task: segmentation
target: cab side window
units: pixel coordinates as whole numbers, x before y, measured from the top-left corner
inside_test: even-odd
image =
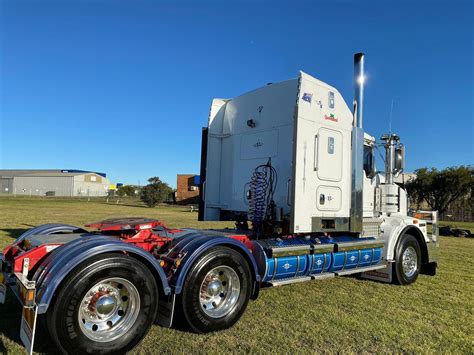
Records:
[[[367,177],[372,178],[375,172],[374,165],[373,148],[368,146],[364,146],[364,147],[363,168]]]

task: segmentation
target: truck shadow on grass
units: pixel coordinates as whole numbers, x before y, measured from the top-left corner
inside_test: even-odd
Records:
[[[125,203],[119,202],[118,204],[114,202],[108,202],[110,203],[104,202],[100,202],[100,204],[106,205],[111,207],[115,206],[122,207],[132,207],[141,208],[150,209],[150,207],[143,205],[129,203]]]
[[[0,228],[0,232],[8,234],[5,236],[13,239],[16,239],[25,232],[34,227],[36,226],[32,226],[28,228]]]

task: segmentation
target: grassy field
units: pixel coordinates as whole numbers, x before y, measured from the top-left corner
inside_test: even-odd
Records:
[[[257,301],[251,302],[243,318],[231,329],[213,334],[201,335],[154,326],[136,351],[140,353],[249,352],[378,352],[442,352],[473,353],[474,274],[473,265],[474,239],[442,237],[440,251],[438,275],[434,277],[421,275],[415,284],[403,287],[346,277],[298,284],[263,291]],[[97,200],[91,202],[63,199],[0,198],[0,249],[10,243],[24,231],[34,226],[49,222],[64,222],[82,226],[87,223],[110,217],[137,216],[153,217],[165,221],[170,227],[193,227],[202,228],[232,226],[227,223],[197,222],[197,214],[181,207],[161,206],[151,209],[132,202],[121,204],[110,204]],[[22,352],[19,336],[20,308],[11,296],[9,301],[0,308],[0,352]],[[46,336],[40,336],[37,343],[41,352],[56,352]],[[454,226],[474,229],[474,224],[449,222]]]

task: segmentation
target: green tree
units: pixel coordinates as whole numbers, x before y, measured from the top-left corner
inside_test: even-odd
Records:
[[[454,203],[468,196],[472,196],[472,192],[474,187],[474,169],[470,166],[461,166],[457,167],[450,167],[442,170],[423,168],[416,170],[416,179],[409,181],[406,185],[408,194],[418,205],[424,201],[433,209],[442,214]],[[473,204],[472,203],[472,198],[467,199]]]
[[[135,196],[135,187],[134,187],[130,185],[126,185],[124,186],[120,186],[117,190],[117,195],[120,197],[128,196],[130,197]]]
[[[171,198],[173,191],[171,187],[167,183],[163,182],[157,177],[153,177],[148,180],[149,184],[142,188],[140,194],[140,199],[149,207],[153,207],[160,203],[165,201]]]

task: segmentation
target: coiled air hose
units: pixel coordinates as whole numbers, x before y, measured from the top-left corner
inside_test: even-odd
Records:
[[[275,205],[273,199],[278,180],[276,171],[271,164],[271,159],[269,159],[267,163],[256,167],[252,175],[249,185],[249,207],[248,218],[252,223],[253,229],[257,234],[261,232],[263,222],[273,218],[272,214],[274,213],[273,208]]]

